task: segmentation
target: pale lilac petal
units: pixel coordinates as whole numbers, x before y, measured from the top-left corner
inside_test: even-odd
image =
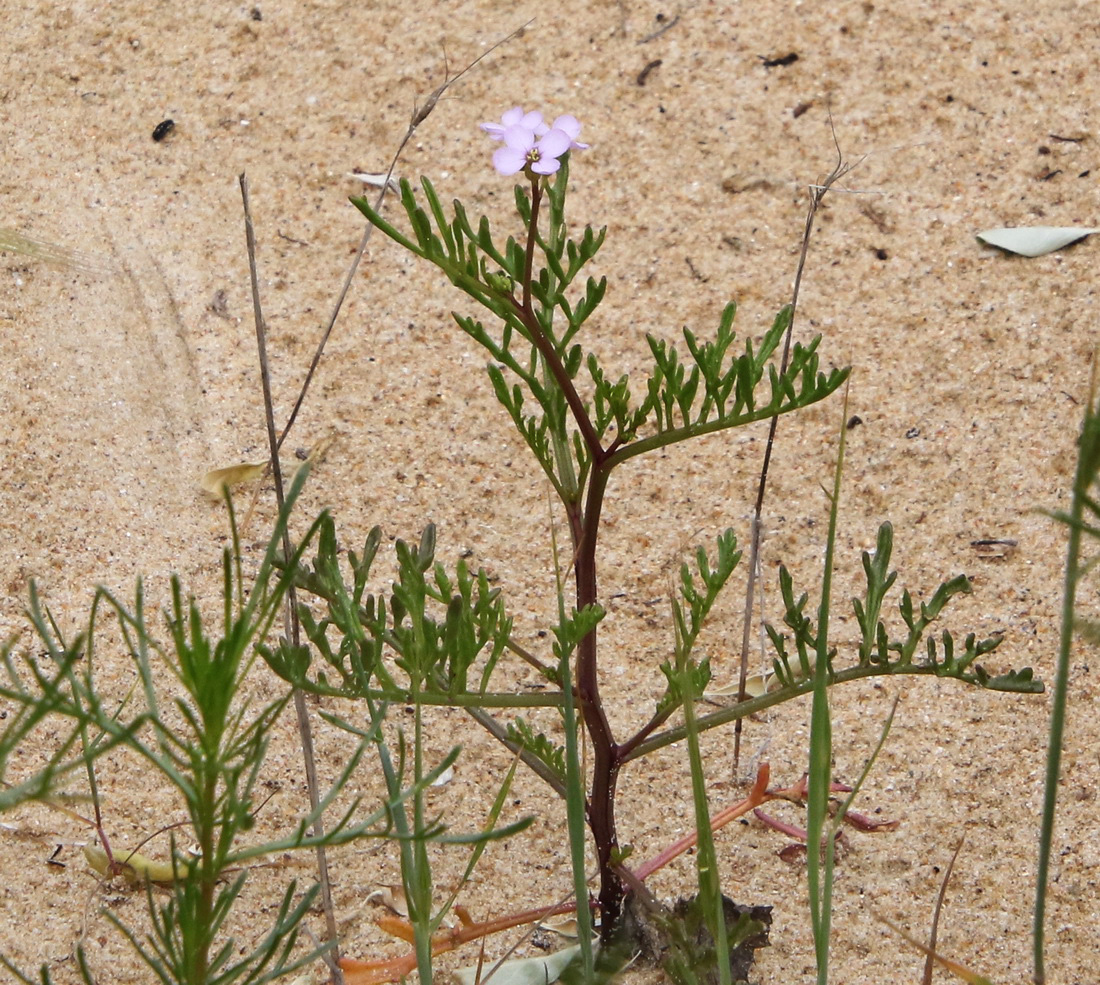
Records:
[[[524,168],[527,162],[527,154],[506,146],[497,149],[493,154],[492,158],[493,164],[498,173],[502,175],[511,175],[515,174]]]
[[[545,126],[542,115],[539,111],[532,111],[523,115],[517,124],[533,132],[537,132],[540,128]]]
[[[548,175],[556,173],[560,168],[559,158],[571,149],[587,149],[589,145],[577,141],[582,125],[573,115],[567,114],[557,117],[552,126],[545,122],[541,113],[537,111],[526,112],[519,106],[513,106],[502,114],[501,123],[483,122],[479,127],[494,140],[501,141],[505,145],[494,152],[492,160],[495,168],[501,175],[510,175],[529,169],[529,173]]]
[[[503,139],[506,145],[516,151],[521,151],[525,154],[535,146],[535,134],[530,130],[518,125],[511,125],[504,130]]]
[[[533,172],[544,175],[554,174],[559,170],[561,163],[557,158],[551,157],[543,157],[531,164],[530,167]]]
[[[546,132],[550,128],[542,120],[542,114],[534,111],[525,114],[521,107],[516,106],[502,114],[501,123],[486,122],[479,125],[481,129],[489,134],[492,139],[502,140],[504,132],[510,127],[521,127],[539,136]]]
[[[565,131],[569,136],[571,140],[575,140],[579,134],[581,129],[581,125],[577,119],[571,115],[563,115],[556,118],[553,123],[553,129],[557,129]]]
[[[571,140],[570,149],[585,150],[591,145],[580,142],[577,139],[581,129],[581,123],[576,118],[570,115],[563,115],[555,119],[553,126],[554,129],[562,130],[568,134]]]
[[[563,130],[553,128],[539,141],[537,146],[540,158],[544,159],[548,157],[557,158],[568,150],[572,142],[569,134]]]

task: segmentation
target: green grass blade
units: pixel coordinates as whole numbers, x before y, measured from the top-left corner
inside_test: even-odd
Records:
[[[585,780],[578,740],[579,728],[572,683],[572,670],[568,653],[560,662],[562,698],[562,714],[565,733],[565,756],[566,772],[565,795],[569,843],[576,909],[578,940],[584,982],[594,982],[595,968],[592,941],[592,924],[585,867],[586,823],[586,803]],[[556,529],[551,511],[551,541],[557,586],[559,623],[564,626],[566,621],[564,585],[557,546]]]
[[[705,778],[694,706],[698,696],[695,692],[692,662],[684,659],[681,674],[681,686],[684,697],[683,710],[687,732],[687,739],[697,837],[697,869],[700,906],[707,919],[714,941],[719,985],[731,985],[732,981],[728,935],[707,796]]]
[[[1100,416],[1096,402],[1096,380],[1094,363],[1094,376],[1079,446],[1078,468],[1075,475],[1070,513],[1068,520],[1069,534],[1065,574],[1060,642],[1051,706],[1051,715],[1038,860],[1036,896],[1033,918],[1033,977],[1036,985],[1045,984],[1045,920],[1058,785],[1064,736],[1071,649],[1074,625],[1076,591],[1080,576],[1082,523],[1085,500],[1100,468]]]
[[[842,424],[830,503],[829,523],[817,629],[817,647],[811,713],[809,763],[807,863],[809,898],[817,968],[817,985],[827,984],[831,918],[834,842],[829,838],[822,856],[831,781],[832,727],[828,690],[831,667],[828,654],[829,616],[846,430]],[[847,395],[846,391],[842,420],[847,420]]]

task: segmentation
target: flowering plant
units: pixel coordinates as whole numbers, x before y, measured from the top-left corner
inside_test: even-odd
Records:
[[[452,572],[437,560],[433,526],[415,544],[396,541],[397,575],[374,595],[367,589],[382,533],[372,529],[359,553],[340,550],[332,517],[322,513],[294,548],[287,527],[309,463],[294,478],[250,588],[245,587],[240,542],[230,509],[232,545],[223,556],[223,596],[216,630],[173,578],[165,644],[155,639],[139,581],[132,608],[99,589],[84,632],[69,640],[32,588],[28,614],[38,646],[16,658],[14,642],[2,647],[0,811],[31,798],[45,803],[59,778],[86,772],[95,820],[53,803],[64,813],[95,828],[101,846],[84,846],[87,859],[103,876],[147,883],[148,936],[112,918],[159,981],[198,984],[274,981],[334,948],[338,931],[329,899],[329,943],[296,950],[299,927],[326,883],[299,896],[291,880],[256,946],[237,945],[226,931],[253,859],[301,848],[334,848],[372,836],[398,845],[408,922],[391,917],[385,925],[416,946],[414,952],[379,961],[342,960],[347,985],[398,981],[415,969],[428,985],[435,955],[502,929],[541,920],[559,905],[477,923],[455,904],[487,841],[520,833],[531,819],[499,824],[519,760],[565,800],[583,982],[614,972],[615,945],[633,935],[656,947],[675,982],[744,979],[753,949],[765,941],[769,907],[739,908],[721,895],[712,831],[772,799],[807,802],[807,874],[819,983],[827,979],[833,835],[857,791],[832,782],[828,687],[847,681],[892,674],[935,675],[1001,691],[1038,692],[1029,668],[992,676],[978,662],[1000,639],[925,637],[952,597],[971,589],[963,575],[945,582],[923,603],[902,592],[892,631],[883,613],[891,586],[892,528],[886,523],[862,559],[867,589],[851,602],[858,630],[846,664],[830,640],[831,581],[841,469],[835,474],[816,619],[785,568],[779,570],[784,627],[765,626],[775,654],[768,678],[719,690],[736,702],[715,712],[697,708],[713,669],[696,651],[712,607],[742,558],[732,529],[682,567],[670,606],[668,657],[654,668],[653,707],[633,724],[600,670],[600,525],[612,473],[627,461],[697,437],[792,413],[830,396],[844,383],[848,370],[819,370],[819,338],[791,345],[793,305],[784,308],[761,337],[735,350],[734,305],[728,304],[710,341],[684,328],[685,353],[653,333],[646,336],[653,366],[636,399],[626,376],[612,377],[579,338],[607,292],[607,280],[579,277],[604,243],[606,229],[570,235],[566,221],[570,153],[585,148],[574,116],[544,117],[516,106],[481,128],[502,145],[492,155],[496,172],[527,179],[514,190],[521,234],[499,243],[484,216],[474,223],[458,200],[447,213],[430,181],[421,179],[423,206],[408,181],[400,187],[410,232],[403,232],[362,199],[355,202],[372,224],[408,250],[432,262],[492,319],[455,314],[458,326],[490,354],[490,383],[556,495],[571,538],[572,590],[564,588],[555,560],[547,579],[557,590],[558,612],[543,653],[518,645],[500,591],[460,562]],[[361,700],[368,727],[321,714],[357,737],[334,784],[280,838],[252,844],[260,773],[269,739],[288,701],[305,708],[300,691],[289,691],[258,708],[248,699],[255,652],[294,688]],[[711,819],[699,734],[812,692],[808,779],[772,789],[766,762],[747,796]],[[429,816],[424,794],[460,755],[457,746],[432,768],[425,763],[421,710],[428,705],[460,707],[516,754],[481,831],[455,835]],[[623,768],[661,747],[683,742],[692,782],[696,832],[638,865],[620,830],[617,782]],[[170,823],[162,860],[110,845],[96,783],[96,763],[109,752],[127,750],[177,793],[198,851],[182,852]],[[1100,460],[1100,416],[1089,401],[1071,507],[1066,613],[1051,734],[1036,916],[1037,968],[1042,964],[1043,895],[1047,884],[1080,546]],[[138,710],[106,700],[96,680],[95,632],[108,620],[122,639],[144,702]],[[699,895],[670,912],[645,889],[647,876],[695,844]],[[387,790],[378,810],[364,818],[357,796],[326,832],[321,819],[372,749]],[[435,900],[427,844],[470,846],[467,871],[441,908]],[[43,722],[57,748],[41,768],[11,785],[4,773]],[[498,663],[511,654],[536,668],[548,686],[537,693],[495,688]],[[301,643],[296,626],[271,645],[275,619],[298,590],[320,599],[320,610],[291,602],[309,643]],[[559,953],[525,976],[548,984],[568,966]],[[599,892],[588,898],[585,843],[590,840],[598,866]],[[393,705],[412,713],[412,736],[385,716]],[[267,420],[275,476],[279,445],[269,402]],[[97,980],[78,945],[77,971],[88,985]],[[828,823],[829,797],[843,789],[850,795]],[[602,945],[598,969],[590,932],[597,912]],[[31,982],[2,954],[0,964],[27,985]],[[498,717],[503,709],[523,712],[509,725]],[[441,927],[452,906],[462,926]],[[257,336],[264,339],[257,292]]]
[[[626,376],[614,376],[580,341],[580,333],[606,296],[607,280],[580,276],[605,241],[606,228],[571,235],[565,218],[572,150],[584,150],[576,117],[561,114],[551,123],[517,106],[480,128],[499,144],[492,165],[501,176],[524,174],[514,193],[521,234],[499,241],[485,216],[473,221],[457,199],[448,213],[429,179],[420,179],[423,205],[407,179],[399,187],[409,231],[401,230],[364,199],[352,200],[373,225],[406,250],[433,263],[491,318],[489,323],[456,312],[457,325],[492,357],[486,368],[493,389],[557,498],[570,536],[573,585],[569,598],[558,580],[559,612],[550,654],[531,654],[517,644],[500,594],[460,564],[453,577],[435,559],[434,529],[427,528],[419,546],[398,543],[398,578],[391,592],[362,600],[380,533],[352,563],[351,588],[342,579],[334,532],[322,530],[320,555],[312,568],[301,567],[298,582],[329,605],[325,620],[309,622],[312,650],[276,649],[265,654],[276,671],[302,689],[380,702],[461,705],[566,800],[581,947],[590,981],[592,961],[584,844],[587,825],[598,865],[600,934],[606,944],[623,932],[626,902],[653,867],[627,868],[629,845],[620,840],[616,790],[621,769],[658,748],[686,739],[695,796],[700,886],[706,922],[718,943],[729,942],[721,908],[698,734],[778,703],[847,680],[892,673],[934,674],[1002,690],[1036,690],[1028,670],[992,677],[975,662],[1000,641],[969,636],[960,648],[945,631],[941,650],[930,640],[927,660],[918,659],[918,644],[951,597],[970,588],[964,576],[946,582],[918,609],[906,592],[899,610],[906,628],[892,639],[882,618],[883,597],[896,576],[889,569],[893,532],[883,524],[874,557],[865,553],[866,595],[853,601],[863,640],[851,666],[837,667],[828,641],[827,586],[816,624],[784,568],[780,577],[787,631],[767,627],[775,650],[772,681],[719,711],[699,715],[694,708],[712,678],[709,661],[695,654],[708,614],[742,557],[733,530],[722,532],[711,552],[699,547],[693,565],[682,565],[678,596],[671,600],[672,631],[667,659],[660,664],[652,714],[624,735],[613,728],[607,705],[615,696],[601,679],[598,642],[601,619],[599,530],[611,474],[630,460],[688,440],[793,413],[827,398],[845,384],[848,369],[820,369],[819,336],[804,344],[791,341],[792,306],[783,307],[763,336],[735,351],[734,303],[727,304],[709,341],[684,328],[685,352],[655,334],[646,334],[653,367],[637,398]],[[493,671],[507,651],[522,655],[554,689],[532,694],[492,690]],[[809,786],[811,813],[821,834],[829,788],[827,751]],[[522,717],[505,726],[494,714],[505,708],[533,710],[551,708],[557,720],[540,731]],[[430,930],[417,939],[419,955],[431,952]],[[590,748],[587,771],[579,754],[582,729]],[[346,642],[335,651],[327,639],[335,627]],[[431,901],[420,881],[421,909],[430,913]],[[736,931],[742,941],[756,931],[746,924]],[[757,795],[766,796],[766,774]],[[324,668],[310,669],[316,655]]]

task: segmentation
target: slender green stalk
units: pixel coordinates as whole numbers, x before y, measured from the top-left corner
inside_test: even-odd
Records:
[[[833,837],[839,830],[845,814],[851,807],[867,779],[890,733],[900,698],[895,697],[888,715],[880,732],[879,739],[872,753],[865,763],[860,775],[844,800],[839,806],[835,813],[829,836]]]
[[[1068,695],[1068,677],[1081,543],[1080,526],[1070,525],[1064,587],[1061,637],[1052,698],[1037,872],[1036,897],[1033,916],[1033,975],[1036,985],[1045,985],[1045,929],[1046,897],[1049,884],[1051,855]],[[1075,489],[1070,515],[1078,522],[1081,518],[1081,501]]]
[[[482,830],[483,837],[475,842],[463,874],[442,907],[436,913],[432,923],[432,934],[437,931],[456,902],[462,889],[468,884],[482,855],[487,847],[508,798],[520,758],[516,755],[498,792],[488,815],[486,824]]]
[[[399,847],[402,877],[408,908],[409,920],[414,929],[414,946],[417,959],[417,970],[422,982],[432,982],[430,890],[430,870],[427,874],[429,894],[426,910],[422,892],[425,876],[421,866],[421,858],[415,847],[419,834],[410,824],[404,803],[394,803],[391,808],[391,822]],[[406,746],[403,734],[399,733],[398,744],[400,764],[395,768],[388,746],[381,740],[378,744],[378,754],[391,801],[395,801],[400,791]]]
[[[1083,522],[1086,505],[1097,511],[1088,493],[1100,470],[1100,410],[1096,402],[1097,378],[1094,360],[1092,383],[1079,445],[1078,466],[1075,475],[1069,514],[1060,517],[1069,527],[1063,597],[1060,642],[1052,698],[1037,872],[1036,897],[1033,918],[1033,977],[1036,985],[1045,985],[1045,917],[1057,799],[1067,706],[1071,650],[1074,632],[1076,592],[1081,573],[1081,532],[1091,529]]]
[[[594,981],[594,955],[592,945],[592,921],[587,882],[585,851],[586,841],[585,814],[586,809],[585,779],[578,739],[579,729],[572,678],[571,661],[572,652],[562,643],[558,667],[561,683],[563,700],[561,710],[565,736],[565,762],[566,768],[565,801],[578,935],[584,983]],[[556,526],[551,511],[551,542],[557,589],[559,626],[564,626],[567,618],[564,583],[559,558]]]
[[[414,784],[416,791],[412,800],[413,823],[411,840],[403,847],[403,862],[402,871],[410,921],[414,929],[414,944],[420,981],[432,982],[432,951],[431,947],[433,892],[433,881],[424,833],[427,829],[423,791],[424,760],[423,708],[420,697],[423,680],[418,664],[427,646],[423,623],[418,613],[411,613],[412,637],[412,656],[410,682],[413,699],[414,727],[412,750]]]
[[[431,945],[433,897],[433,880],[426,839],[419,837],[414,840],[412,848],[416,861],[410,886],[406,886],[410,918],[413,923],[420,981],[431,981]],[[413,801],[414,823],[417,834],[427,831],[423,790],[424,758],[423,707],[418,701],[414,706],[414,783],[418,786]]]
[[[697,837],[697,871],[700,905],[706,917],[714,942],[719,985],[731,985],[732,977],[726,919],[707,795],[705,776],[694,707],[695,702],[693,665],[689,659],[682,660],[681,685],[684,695],[683,709],[687,734],[689,765],[692,781],[693,799]]]
[[[846,428],[841,424],[837,463],[830,498],[829,521],[818,618],[816,663],[814,668],[809,751],[809,785],[807,801],[807,862],[809,900],[817,966],[817,985],[826,985],[828,978],[828,964],[831,927],[831,909],[835,840],[829,837],[822,853],[831,783],[832,755],[832,725],[828,691],[831,674],[828,641],[831,594]],[[845,394],[843,421],[847,420],[847,392]]]

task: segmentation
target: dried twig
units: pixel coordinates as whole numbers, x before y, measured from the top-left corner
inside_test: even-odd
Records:
[[[281,515],[285,502],[283,480],[276,433],[269,369],[266,348],[266,325],[263,317],[256,261],[256,247],[247,176],[243,173],[239,176],[245,220],[246,239],[259,361],[270,456],[269,465],[273,474],[278,509]],[[317,811],[320,800],[310,719],[303,692],[295,686],[293,696],[311,811],[317,818],[313,826],[313,834],[320,836],[324,834],[323,819]],[[316,849],[319,881],[328,937],[334,949],[326,956],[333,985],[342,985],[342,974],[337,964],[338,937],[325,848],[319,844]],[[300,645],[300,629],[295,588],[291,583],[284,601],[284,632],[296,648]],[[284,526],[282,537],[284,554],[289,558],[293,554],[288,529]]]
[[[925,966],[922,978],[922,985],[931,985],[933,976],[935,952],[937,943],[939,922],[947,889],[955,864],[966,837],[961,835],[944,875],[935,905]]]
[[[417,129],[429,116],[444,93],[475,66],[499,47],[521,34],[534,21],[529,21],[497,42],[453,76],[447,75],[443,83],[432,92],[422,107],[415,107],[408,129],[400,142],[387,170],[374,205],[374,210],[379,212],[389,188],[394,169],[401,155]],[[297,398],[286,423],[278,439],[277,447],[281,447],[294,424],[310,386],[326,345],[334,327],[374,228],[373,224],[367,223],[355,255],[346,275],[332,312],[320,339]]]
[[[636,42],[639,45],[645,44],[657,39],[677,24],[680,20],[680,14],[678,13],[671,19],[664,18],[664,15],[659,15],[659,21],[662,21],[661,26],[657,29]]]
[[[745,701],[755,587],[758,570],[761,535],[761,519],[771,457],[779,418],[778,414],[771,418],[751,524],[751,535],[739,678],[738,701]],[[855,165],[845,163],[834,128],[832,133],[837,156],[836,163],[831,172],[817,184],[810,186],[810,198],[790,305],[791,313],[785,337],[779,370],[781,375],[786,371],[797,310],[801,282],[816,214],[821,202],[834,183],[851,171]],[[738,718],[735,727],[734,752],[734,771],[738,770],[742,727],[742,719]]]
[[[923,944],[883,915],[872,911],[872,915],[878,920],[888,926],[911,945],[926,955],[926,961],[922,977],[922,985],[931,985],[934,963],[938,963],[955,975],[971,985],[991,985],[990,979],[975,972],[966,967],[939,954],[936,949],[939,919],[948,884],[951,877],[954,865],[963,844],[964,838],[960,837],[944,875],[935,905],[929,945]]]

